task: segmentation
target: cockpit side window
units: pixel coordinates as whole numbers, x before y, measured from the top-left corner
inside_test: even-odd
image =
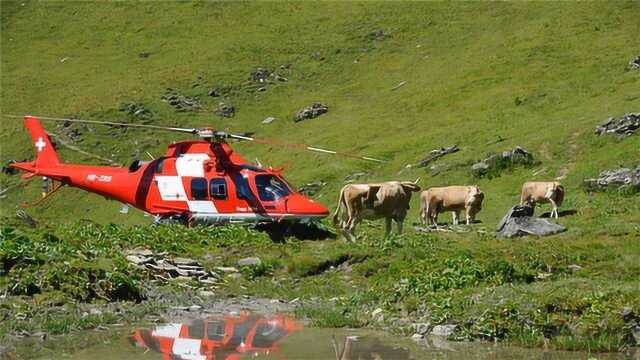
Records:
[[[255,178],[256,186],[260,200],[265,201],[275,201],[290,194],[292,192],[288,187],[282,180],[277,177],[273,175],[257,175]]]
[[[161,158],[155,161],[155,173],[162,173],[163,169],[164,162],[165,158]]]

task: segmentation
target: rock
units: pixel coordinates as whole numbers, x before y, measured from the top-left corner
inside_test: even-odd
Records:
[[[417,333],[421,335],[426,335],[428,332],[430,327],[430,323],[417,323],[413,325],[416,332]]]
[[[292,300],[288,303],[291,304],[295,304],[299,302],[301,300],[298,298],[296,298]]]
[[[178,112],[195,111],[201,109],[201,106],[197,97],[189,97],[182,94],[176,90],[168,88],[165,93],[161,98],[162,101],[167,102],[171,106]]]
[[[351,183],[360,178],[368,175],[368,173],[364,172],[356,172],[358,173],[351,174],[345,177],[344,182],[345,183]]]
[[[256,266],[261,264],[262,262],[260,258],[256,257],[248,257],[238,260],[238,263],[237,261],[238,266]]]
[[[212,291],[202,290],[198,292],[198,295],[202,297],[211,297],[215,296],[215,293]]]
[[[634,169],[624,168],[613,170],[605,170],[599,174],[598,178],[586,179],[584,182],[585,187],[590,191],[613,189],[620,191],[623,190],[630,190],[634,192],[640,192],[640,164]]]
[[[172,259],[172,262],[177,265],[186,265],[195,266],[199,268],[198,263],[197,261],[192,259],[184,258],[177,257]]]
[[[229,278],[234,279],[238,279],[242,277],[243,276],[239,273],[231,273],[227,275]]]
[[[266,82],[268,78],[273,74],[270,70],[263,68],[257,68],[256,70],[251,72],[249,78],[249,80],[255,82],[262,83]]]
[[[216,267],[215,269],[221,272],[226,273],[237,273],[239,270],[237,268],[233,267]]]
[[[374,310],[373,310],[371,314],[372,318],[373,316],[374,318],[383,313],[383,309],[379,308],[378,308]]]
[[[533,213],[533,208],[528,205],[516,205],[510,209],[510,210],[500,222],[497,228],[498,237],[507,238],[528,235],[545,236],[560,233],[567,229],[563,226],[552,222],[546,219],[538,218],[531,216]]]
[[[575,272],[581,270],[582,268],[581,266],[574,264],[570,264],[572,265],[568,265],[568,267],[571,271]]]
[[[222,94],[220,89],[218,88],[212,88],[207,92],[208,96],[213,97],[220,97]]]
[[[314,196],[320,189],[326,185],[326,182],[320,181],[315,181],[317,182],[308,183],[298,188],[298,192],[306,196]]]
[[[434,161],[448,154],[454,153],[460,150],[457,145],[453,145],[448,147],[431,150],[428,156],[420,161],[414,166],[421,167],[425,167]]]
[[[148,52],[142,52],[138,54],[138,57],[141,58],[147,58],[152,54]]]
[[[599,126],[595,127],[595,132],[597,135],[612,134],[618,135],[619,137],[623,137],[631,135],[640,127],[640,113],[628,113],[617,119],[610,117],[606,122]]]
[[[452,335],[456,329],[458,325],[450,324],[448,325],[438,325],[434,326],[431,332],[431,335],[435,336],[448,337]]]
[[[509,219],[515,217],[530,217],[534,215],[534,208],[529,205],[517,205],[513,206],[501,220],[497,226],[497,231],[500,231],[506,224]]]
[[[378,29],[371,32],[366,36],[368,40],[382,40],[386,38],[390,37],[390,34],[383,29]]]
[[[520,165],[528,165],[533,164],[533,158],[532,154],[520,146],[516,146],[513,150],[504,151],[500,154],[491,154],[486,158],[472,165],[471,170],[472,174],[477,177],[482,177],[489,174],[496,173],[504,169],[514,167]]]
[[[309,106],[304,108],[297,112],[294,118],[294,122],[299,122],[307,119],[311,119],[319,116],[320,115],[328,112],[328,108],[326,105],[319,103],[314,103]]]
[[[274,117],[269,117],[265,118],[262,122],[262,124],[269,124],[276,120],[276,118]]]
[[[215,113],[220,116],[230,118],[234,117],[235,113],[235,108],[233,105],[229,105],[221,102],[220,104],[219,102],[218,108]]]
[[[38,225],[38,221],[37,221],[31,216],[24,211],[24,210],[21,209],[16,211],[16,218],[20,220],[21,222],[30,227],[34,228]]]
[[[422,334],[416,333],[412,335],[411,338],[414,341],[418,341],[423,339],[424,337],[424,335]]]
[[[640,56],[637,56],[637,57],[633,59],[629,62],[629,66],[631,70],[639,70],[640,68]]]

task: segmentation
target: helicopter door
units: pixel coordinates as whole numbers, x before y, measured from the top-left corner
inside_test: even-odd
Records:
[[[235,172],[231,177],[233,185],[235,188],[235,194],[237,201],[234,211],[242,213],[252,213],[259,210],[259,204],[250,187],[248,182],[247,175],[239,172]]]
[[[291,191],[285,183],[276,176],[269,174],[261,174],[255,176],[255,185],[258,196],[264,207],[268,212],[275,213],[286,213],[285,203],[282,199],[291,194]]]

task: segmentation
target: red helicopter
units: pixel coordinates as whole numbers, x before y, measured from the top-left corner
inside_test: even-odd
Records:
[[[222,315],[201,319],[196,319],[183,323],[174,323],[158,326],[151,330],[143,329],[137,329],[129,339],[132,344],[139,347],[150,349],[162,354],[162,359],[236,360],[250,356],[268,355],[279,352],[279,343],[291,334],[303,329],[303,325],[292,319],[280,314],[265,316],[243,312],[237,315]]]
[[[327,208],[297,192],[282,176],[282,171],[250,164],[231,148],[226,140],[232,139],[271,144],[275,143],[247,136],[233,134],[208,128],[182,128],[140,124],[40,117],[44,120],[85,123],[111,126],[139,128],[187,133],[199,136],[203,140],[183,141],[169,145],[165,156],[146,162],[135,160],[129,167],[97,166],[63,163],[37,117],[28,115],[24,117],[24,126],[30,133],[36,152],[36,161],[11,163],[11,167],[27,172],[24,178],[43,176],[60,183],[48,196],[64,185],[75,187],[133,206],[155,216],[157,221],[178,221],[185,224],[276,223],[287,221],[304,222],[320,219],[328,215]],[[382,160],[303,145],[276,143],[281,146],[324,153],[348,156],[370,161],[382,162]]]

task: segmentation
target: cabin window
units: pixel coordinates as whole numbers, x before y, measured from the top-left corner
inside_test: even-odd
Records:
[[[155,173],[162,173],[163,171],[163,166],[165,158],[161,158],[155,161]]]
[[[191,181],[191,198],[194,200],[207,200],[208,196],[207,187],[207,180],[204,178],[193,178]]]
[[[226,182],[224,178],[214,178],[210,180],[210,196],[215,199],[223,199],[221,200],[227,199],[227,187]]]
[[[290,194],[291,192],[285,183],[277,177],[273,175],[258,175],[255,177],[256,187],[258,191],[259,198],[263,201],[275,201]]]
[[[218,341],[222,341],[224,339],[225,331],[225,323],[226,322],[217,320],[215,321],[209,321],[207,325],[207,338],[210,340]]]
[[[250,189],[246,178],[240,173],[235,173],[233,179],[236,189],[236,195],[238,199],[250,200],[254,199]]]

